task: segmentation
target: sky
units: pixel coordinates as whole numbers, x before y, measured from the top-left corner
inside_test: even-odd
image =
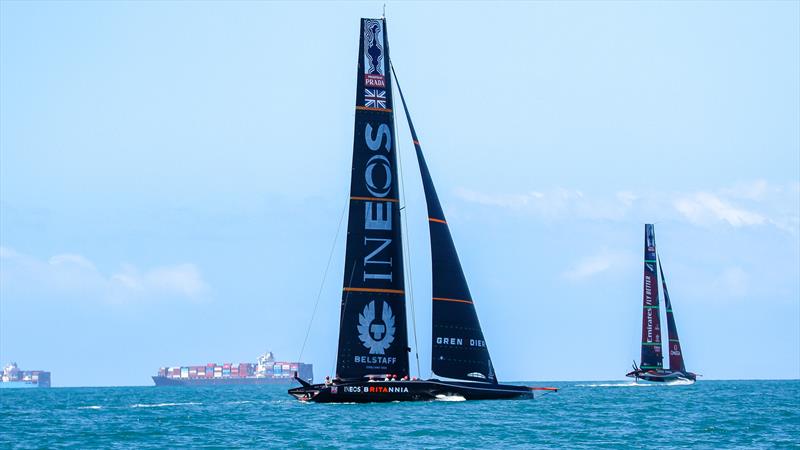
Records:
[[[708,379],[800,378],[800,2],[737,2],[387,3],[388,33],[393,59],[460,256],[498,376],[501,380],[621,380],[640,351],[644,223],[653,223],[688,368]],[[349,194],[359,17],[380,17],[383,3],[4,2],[0,2],[0,363],[52,371],[54,386],[147,385],[160,366],[252,361],[267,349],[286,360],[311,361],[317,380],[334,371],[344,259],[344,230],[336,230]],[[405,119],[397,116],[411,278],[421,366],[411,372],[430,377],[430,255],[424,196]]]

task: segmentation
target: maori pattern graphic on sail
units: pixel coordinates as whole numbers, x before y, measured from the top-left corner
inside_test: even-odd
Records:
[[[365,78],[364,83],[365,88],[385,88],[386,84],[385,79],[386,73],[383,42],[384,42],[383,22],[379,20],[366,20],[364,28],[364,74]]]

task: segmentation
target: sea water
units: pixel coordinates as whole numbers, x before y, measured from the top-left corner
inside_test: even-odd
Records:
[[[62,388],[0,391],[0,448],[107,448],[226,447],[275,448],[286,447],[331,448],[683,448],[800,448],[800,381],[700,381],[693,385],[640,385],[627,381],[530,383],[560,387],[559,393],[538,393],[535,400],[499,401],[459,401],[445,397],[442,401],[378,404],[304,404],[287,395],[285,386],[177,387]]]

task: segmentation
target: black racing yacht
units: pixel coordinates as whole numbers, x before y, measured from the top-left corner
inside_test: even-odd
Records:
[[[633,370],[625,375],[628,377],[651,382],[668,382],[684,380],[695,382],[697,375],[686,370],[671,303],[660,259],[657,255],[653,224],[645,224],[645,233],[644,278],[643,291],[643,310],[641,352],[641,358],[640,365],[633,364]],[[663,369],[662,336],[660,321],[660,310],[656,264],[659,269],[663,286],[666,309],[668,332],[669,368]]]
[[[439,201],[402,93],[398,88],[411,132],[421,174],[427,205],[432,261],[432,372],[443,379],[422,380],[411,377],[409,369],[409,345],[407,333],[406,302],[397,160],[392,88],[396,80],[389,56],[386,19],[361,19],[355,112],[355,128],[344,274],[335,378],[320,384],[311,384],[296,377],[301,386],[288,391],[300,401],[319,402],[378,402],[431,400],[455,396],[468,400],[489,399],[531,399],[533,389],[556,390],[498,383],[489,352],[445,216]]]

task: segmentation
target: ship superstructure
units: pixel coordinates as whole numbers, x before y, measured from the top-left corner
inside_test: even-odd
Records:
[[[37,370],[20,370],[15,362],[13,362],[4,367],[2,377],[0,380],[0,388],[26,388],[51,387],[51,373],[47,371]]]

